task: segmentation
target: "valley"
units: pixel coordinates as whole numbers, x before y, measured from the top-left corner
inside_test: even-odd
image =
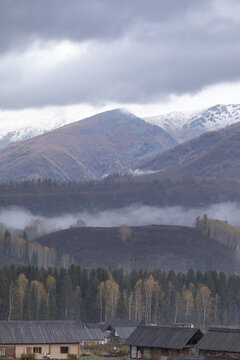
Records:
[[[172,270],[185,272],[190,268],[205,270],[209,268],[230,272],[239,272],[238,258],[232,249],[223,244],[219,245],[217,240],[199,232],[192,228],[195,218],[206,213],[213,217],[218,216],[224,221],[224,212],[232,205],[237,211],[240,200],[240,190],[238,158],[238,139],[240,131],[240,122],[219,130],[207,133],[178,145],[172,137],[159,127],[151,125],[123,110],[112,110],[59,128],[42,135],[3,148],[0,152],[0,161],[2,173],[0,188],[0,209],[8,211],[13,220],[4,229],[12,231],[15,237],[20,233],[20,240],[14,240],[11,246],[4,239],[2,244],[6,257],[2,264],[23,262],[40,266],[69,266],[73,263],[81,265],[89,269],[99,267],[122,267],[126,269],[153,269],[159,267],[167,271]],[[33,217],[29,224],[14,230],[14,218]],[[28,241],[33,241],[31,252],[21,238],[22,231],[26,231]],[[129,234],[124,241],[120,236],[123,228]],[[7,182],[8,171],[16,177]],[[30,252],[37,254],[31,258]]]

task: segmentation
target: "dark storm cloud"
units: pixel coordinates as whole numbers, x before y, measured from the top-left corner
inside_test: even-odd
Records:
[[[0,108],[21,108],[34,106],[39,107],[47,105],[64,105],[78,103],[100,104],[104,105],[110,102],[125,103],[142,103],[162,101],[172,94],[194,93],[209,85],[230,81],[237,81],[240,77],[240,5],[238,1],[210,0],[205,1],[181,0],[169,1],[151,0],[43,0],[39,1],[25,0],[16,1],[10,0],[0,2],[0,48],[2,52],[0,59]],[[28,56],[25,51],[33,44],[39,48],[50,46],[50,42],[58,42],[64,40],[69,40],[84,47],[84,51],[77,55],[56,63],[51,63],[51,52],[49,52],[50,65],[36,61],[38,55]]]
[[[37,39],[50,40],[57,40],[66,39],[74,41],[80,41],[92,39],[113,39],[123,35],[137,22],[148,22],[152,23],[161,21],[180,16],[186,11],[192,8],[199,6],[191,0],[171,0],[167,1],[157,0],[71,0],[42,0],[38,1],[28,0],[0,0],[0,51],[13,50],[27,46],[33,41]]]

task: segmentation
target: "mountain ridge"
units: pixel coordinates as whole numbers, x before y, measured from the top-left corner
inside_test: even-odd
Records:
[[[203,134],[196,138],[190,140],[175,147],[159,154],[151,158],[136,164],[135,167],[144,170],[161,171],[164,176],[200,176],[209,177],[207,176],[226,178],[239,178],[240,174],[240,163],[238,159],[240,152],[239,143],[238,139],[240,135],[240,122],[239,122],[225,128],[215,131]]]
[[[219,130],[225,127],[233,124],[240,121],[240,104],[230,104],[226,105],[218,104],[211,107],[196,111],[188,112],[171,112],[167,114],[163,114],[158,116],[144,117],[145,120],[149,122],[157,125],[161,127],[171,135],[179,142],[183,142],[200,135],[206,132]]]
[[[118,109],[110,111],[104,112],[82,120],[65,125],[59,128],[24,141],[12,144],[0,150],[0,182],[11,181],[19,181],[34,178],[50,178],[62,181],[71,180],[88,180],[100,178],[109,173],[123,170],[132,166],[135,161],[157,153],[169,147],[176,145],[176,141],[161,128],[150,124],[128,112]]]

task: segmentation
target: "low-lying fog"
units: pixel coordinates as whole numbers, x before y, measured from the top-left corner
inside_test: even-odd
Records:
[[[196,217],[205,214],[212,218],[225,220],[234,225],[240,225],[240,206],[235,203],[223,203],[212,205],[206,208],[202,208],[186,209],[180,206],[159,208],[161,207],[141,206],[134,205],[119,209],[103,211],[96,213],[83,212],[74,214],[64,214],[61,216],[50,218],[34,215],[26,209],[15,207],[6,208],[0,210],[0,221],[2,229],[6,228],[9,229],[28,230],[32,238],[38,235],[44,234],[55,231],[68,228],[72,226],[80,226],[85,224],[88,226],[101,226],[105,227],[114,226],[118,226],[122,224],[133,225],[137,226],[142,225],[159,224],[192,226]]]

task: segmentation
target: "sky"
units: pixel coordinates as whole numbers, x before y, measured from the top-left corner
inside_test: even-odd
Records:
[[[101,111],[121,107],[125,108],[139,116],[148,116],[175,111],[191,111],[221,103],[225,104],[240,103],[240,0],[234,0],[91,0],[0,0],[0,121],[26,121],[37,122],[41,119],[53,121],[59,118],[77,120]]]

